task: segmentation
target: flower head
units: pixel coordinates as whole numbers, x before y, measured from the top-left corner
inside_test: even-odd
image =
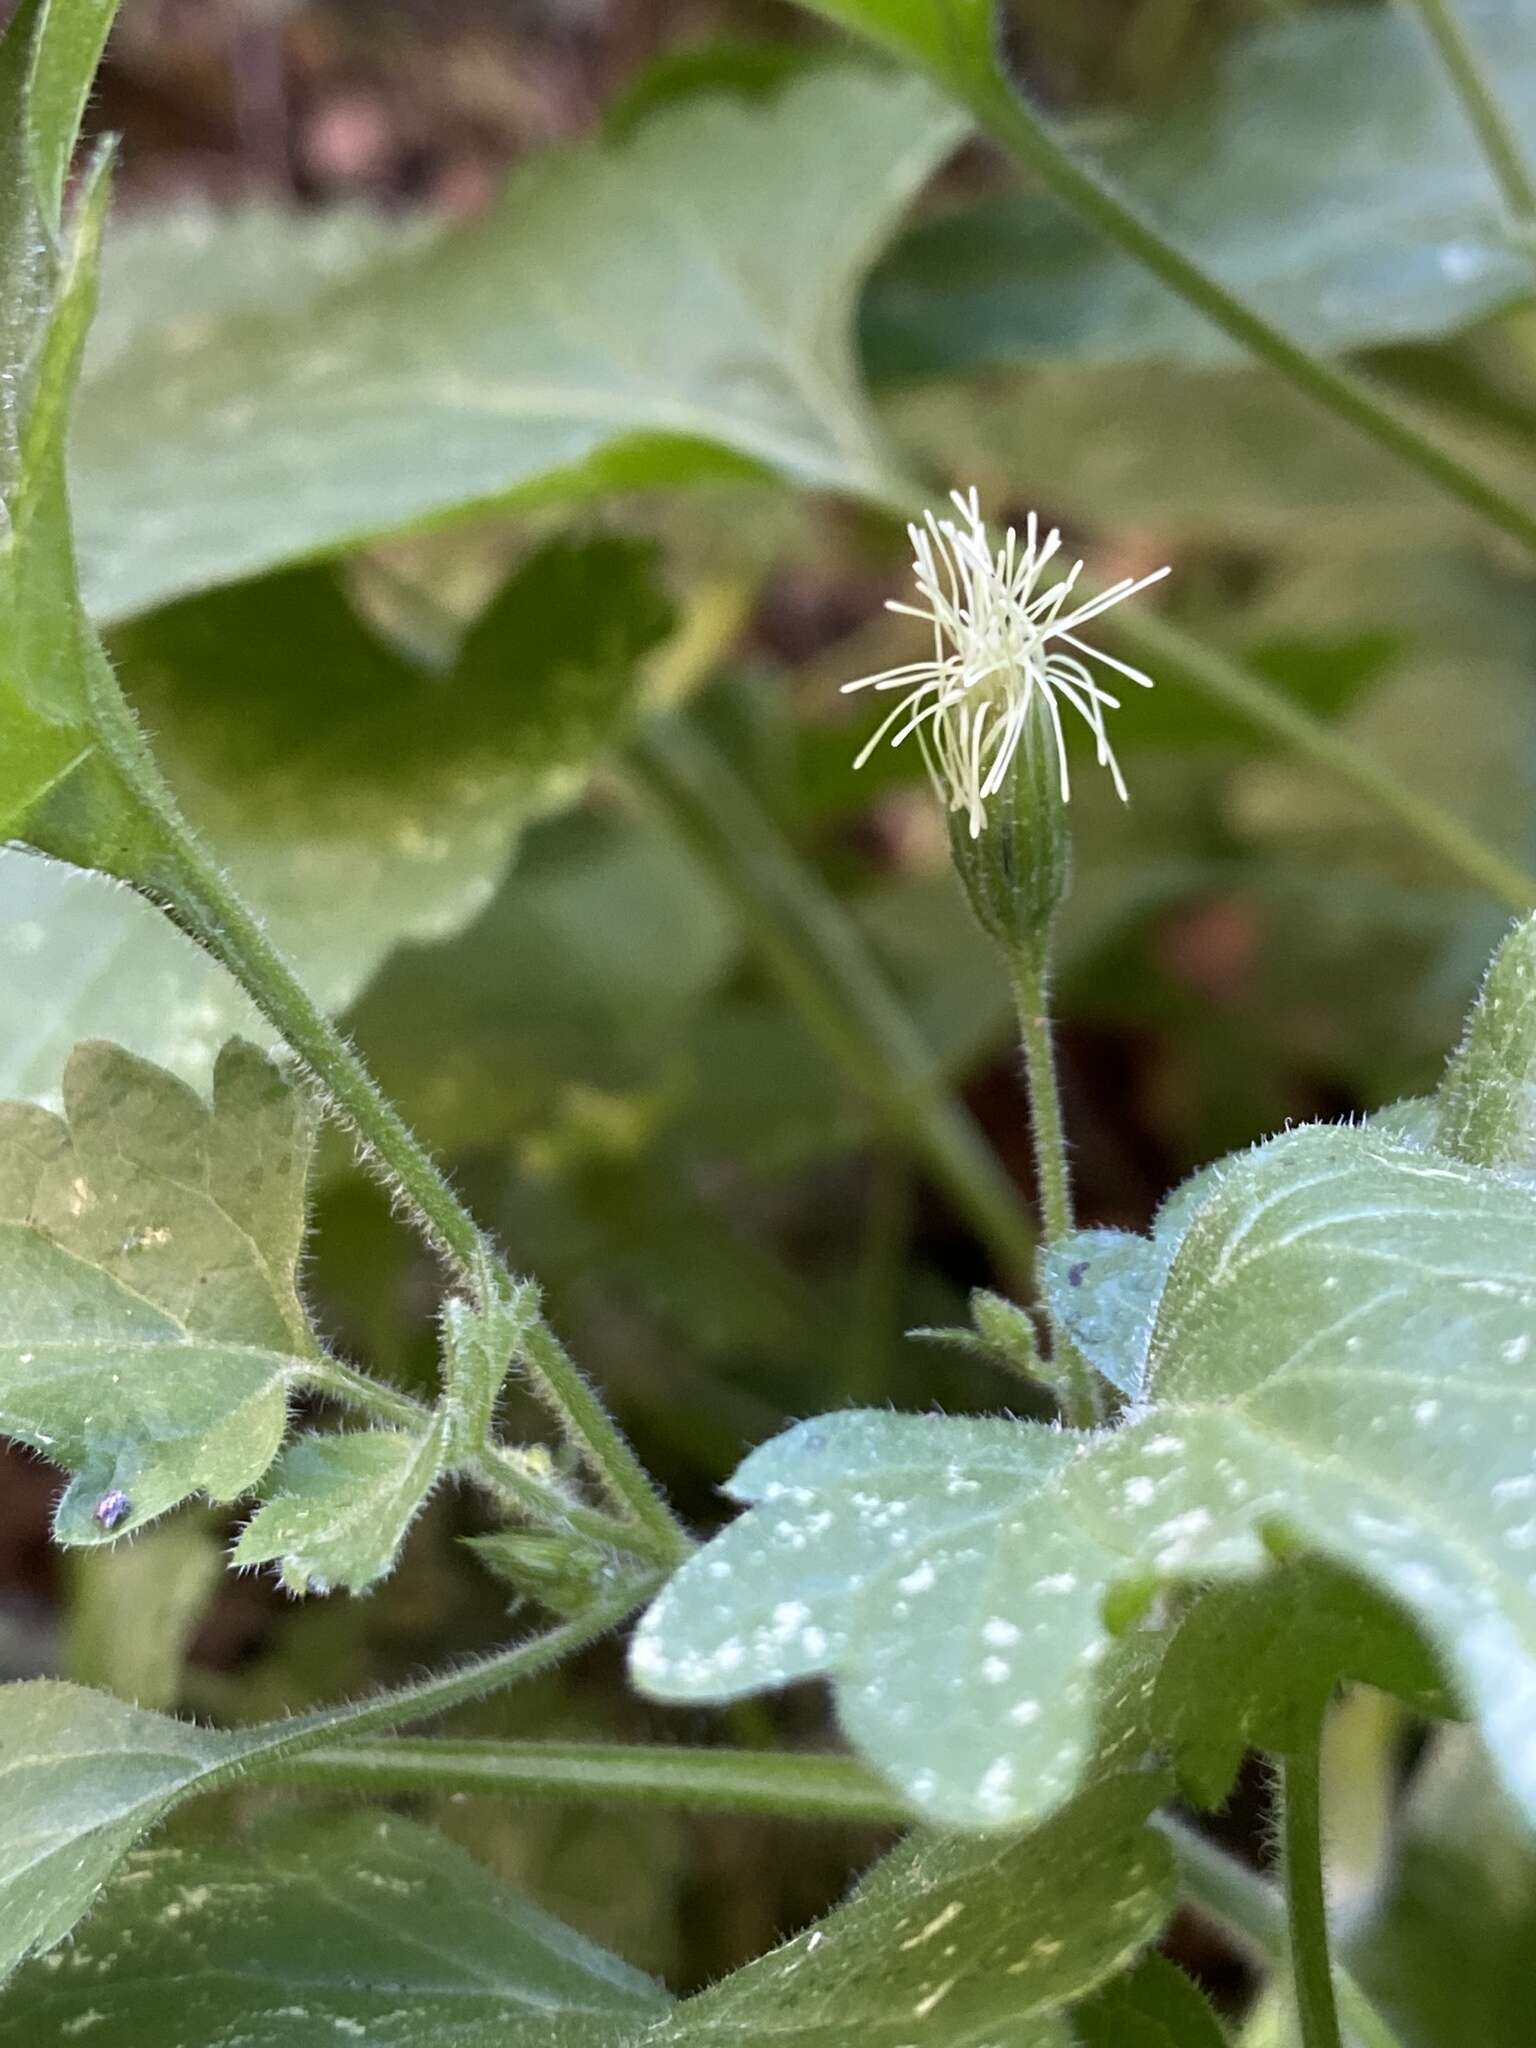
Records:
[[[1147,688],[1150,677],[1076,638],[1077,628],[1169,573],[1167,569],[1120,582],[1068,610],[1067,601],[1082,571],[1082,561],[1041,589],[1041,576],[1060,550],[1060,533],[1053,529],[1041,539],[1035,513],[1029,513],[1022,547],[1012,526],[994,554],[974,489],[966,496],[951,494],[959,521],[927,514],[922,525],[909,526],[920,605],[890,601],[888,610],[920,619],[933,628],[932,657],[850,682],[843,689],[901,690],[903,697],[866,744],[854,764],[860,768],[894,727],[893,746],[916,734],[934,787],[949,809],[966,811],[972,837],[983,831],[987,801],[999,791],[1038,710],[1048,722],[1064,801],[1071,794],[1060,704],[1075,710],[1094,733],[1098,763],[1108,768],[1121,799],[1128,794],[1105,728],[1105,710],[1118,708],[1119,700],[1094,680],[1084,656]]]

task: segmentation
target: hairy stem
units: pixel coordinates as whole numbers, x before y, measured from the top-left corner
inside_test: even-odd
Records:
[[[1536,227],[1536,186],[1517,135],[1507,119],[1474,44],[1463,29],[1450,0],[1408,0],[1423,25],[1470,122],[1511,217],[1525,229]]]
[[[1330,1955],[1323,1858],[1320,1740],[1316,1739],[1285,1756],[1278,1765],[1284,1878],[1289,1935],[1290,1976],[1302,2048],[1341,2048]]]
[[[975,81],[970,96],[973,109],[998,140],[1033,171],[1051,192],[1109,241],[1288,382],[1532,552],[1536,552],[1536,515],[1448,452],[1364,380],[1323,360],[1257,313],[1172,242],[1097,170],[1076,160],[1032,106],[1016,92],[998,64]]]
[[[1031,1285],[1034,1234],[1019,1195],[974,1123],[945,1090],[928,1050],[843,909],[796,857],[739,778],[698,731],[680,721],[647,729],[631,758],[638,779],[739,910],[747,929],[808,1026],[863,1096],[873,1101],[892,1131],[908,1144],[950,1196],[1013,1283],[1028,1291]]]
[[[1170,1844],[1182,1893],[1187,1901],[1263,1965],[1275,1971],[1286,1969],[1289,1951],[1286,1902],[1271,1883],[1184,1822],[1160,1815],[1152,1823]],[[1347,1971],[1335,1963],[1333,1981],[1339,2009],[1354,2048],[1402,2048],[1398,2038]]]
[[[1044,1242],[1051,1245],[1071,1233],[1074,1226],[1072,1193],[1045,969],[1039,962],[1019,955],[1010,964],[1030,1103]]]
[[[279,1765],[346,1736],[372,1734],[440,1714],[539,1675],[591,1644],[624,1621],[661,1581],[662,1573],[656,1572],[595,1603],[573,1620],[497,1652],[412,1684],[339,1707],[321,1709],[272,1725],[274,1732],[260,1749],[209,1772],[199,1780],[198,1791],[211,1793],[230,1783],[274,1776]]]
[[[464,1274],[506,1270],[497,1247],[480,1229],[442,1172],[380,1088],[334,1021],[314,1002],[259,920],[184,821],[104,658],[95,652],[86,662],[86,682],[96,735],[126,794],[141,814],[157,850],[148,874],[136,870],[127,877],[150,891],[189,934],[231,972],[326,1092],[435,1242]],[[554,1411],[615,1503],[648,1535],[653,1555],[675,1562],[689,1543],[611,1418],[551,1333],[537,1324],[538,1352],[531,1369]]]
[[[900,1824],[910,1817],[881,1781],[853,1759],[836,1756],[801,1756],[770,1751],[549,1741],[516,1742],[382,1739],[328,1745],[261,1770],[261,1776],[285,1783],[373,1793],[446,1796],[460,1793],[605,1806],[651,1805],[824,1822]]]
[[[1069,1234],[1075,1226],[1070,1173],[1050,1012],[1048,972],[1041,945],[1039,952],[1020,947],[1009,962],[1028,1089],[1044,1242],[1049,1246]],[[1094,1374],[1065,1331],[1053,1316],[1055,1376],[1062,1389],[1067,1422],[1078,1428],[1092,1428],[1103,1418]]]
[[[600,1743],[387,1738],[307,1744],[303,1753],[260,1759],[250,1768],[259,1780],[318,1789],[429,1796],[474,1795],[587,1806],[658,1805],[795,1820],[898,1825],[911,1821],[910,1811],[871,1770],[853,1759],[834,1755],[793,1755],[742,1749]],[[1167,1840],[1184,1899],[1262,1965],[1283,1969],[1288,1954],[1286,1904],[1274,1885],[1179,1819],[1157,1815],[1151,1824]],[[1346,1970],[1335,1965],[1334,1976],[1342,2014],[1355,2048],[1400,2048],[1399,2041]]]

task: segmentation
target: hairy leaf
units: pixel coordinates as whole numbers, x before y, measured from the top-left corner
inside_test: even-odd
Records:
[[[1069,2048],[1062,2010],[1129,1963],[1159,1929],[1169,1909],[1170,1879],[1165,1848],[1142,1824],[1163,1787],[1154,1776],[1120,1776],[1099,1783],[1041,1829],[1000,1848],[985,1840],[917,1838],[887,1859],[843,1907],[808,1932],[681,2007],[674,2028],[663,2033],[657,2048],[709,2048],[709,2044],[784,2042],[788,2048],[841,2048],[854,2039],[864,2048],[988,2048],[1002,2036],[1012,2048]]]
[[[307,1102],[256,1049],[235,1041],[219,1056],[211,1107],[169,1075],[108,1045],[79,1047],[65,1075],[63,1118],[24,1103],[0,1107],[0,1427],[74,1472],[56,1513],[55,1532],[64,1542],[98,1542],[163,1512],[195,1490],[229,1500],[260,1479],[282,1442],[289,1386],[314,1367],[318,1354],[294,1290],[314,1121]]]
[[[1464,111],[1415,23],[1395,10],[1323,10],[1264,24],[1234,42],[1179,109],[1133,125],[1099,152],[1104,169],[1227,286],[1308,346],[1328,353],[1450,332],[1532,293],[1529,258],[1509,232],[1497,189]],[[1101,362],[1151,359],[1198,364],[1233,361],[1237,346],[1178,297],[1047,199],[1024,195],[995,198],[923,224],[894,251],[873,278],[865,330],[874,366],[903,374],[946,374],[981,364],[1054,357]],[[1536,140],[1536,56],[1519,0],[1463,0],[1457,11],[1517,131]],[[824,9],[874,34],[879,9],[860,0],[835,0]]]
[[[193,2040],[207,2048],[303,2048],[364,2039],[373,2048],[592,2048],[612,2043],[666,2008],[664,1994],[650,1981],[489,1878],[465,1853],[431,1831],[399,1818],[360,1814],[289,1825],[219,1850],[159,1849],[134,1856],[93,1922],[66,1956],[45,1958],[23,1972],[0,2002],[0,2044],[68,2040],[92,2026],[89,2014],[110,2014],[112,2030],[148,2048]]]
[[[490,216],[254,321],[234,315],[186,350],[170,324],[119,353],[83,396],[75,439],[77,517],[91,608],[118,618],[197,590],[493,502],[675,480],[745,464],[812,486],[888,494],[891,487],[853,363],[853,298],[892,221],[963,130],[924,84],[838,68],[794,82],[777,100],[752,106],[709,97],[662,110],[627,141],[589,143],[520,168]]]
[[[1093,1313],[1095,1265],[1121,1258],[1098,1232],[1052,1255],[1052,1300],[1090,1356],[1134,1402],[1123,1428],[1089,1436],[1012,1422],[848,1413],[805,1424],[751,1456],[731,1486],[753,1509],[680,1571],[652,1608],[634,1642],[633,1669],[644,1688],[666,1698],[724,1698],[820,1672],[833,1674],[848,1734],[927,1813],[960,1824],[1015,1824],[1052,1808],[1076,1784],[1095,1719],[1094,1671],[1111,1638],[1163,1584],[1262,1572],[1274,1546],[1304,1544],[1363,1577],[1411,1614],[1481,1723],[1511,1789],[1536,1811],[1536,1762],[1527,1721],[1536,1686],[1536,1621],[1529,1554],[1536,1545],[1536,1415],[1529,1358],[1536,1333],[1536,1190],[1383,1131],[1309,1126],[1200,1176],[1171,1203],[1151,1241],[1128,1240],[1113,1322]]]
[[[1068,2048],[1061,2010],[1128,1963],[1159,1929],[1170,1904],[1167,1851],[1142,1824],[1159,1787],[1153,1778],[1110,1777],[1039,1834],[1009,1846],[920,1839],[894,1854],[828,1919],[697,1997],[670,2008],[653,1985],[523,1902],[440,1838],[397,1818],[360,1817],[303,1824],[221,1850],[164,1849],[132,1857],[92,1923],[66,1954],[30,1964],[0,2001],[0,2044],[66,2036],[104,2010],[142,2048],[180,2048],[191,2025],[201,2048],[303,2048],[357,2034],[384,2048],[532,2043],[558,2048],[755,2048],[768,2037],[794,2048],[984,2048],[1006,2027],[1009,2048]]]
[[[67,1934],[128,1849],[189,1789],[246,1753],[242,1738],[207,1731],[75,1686],[40,1681],[0,1687],[0,1979],[33,1950],[47,1949]]]
[[[448,1455],[462,1460],[483,1447],[492,1426],[497,1401],[507,1376],[538,1313],[538,1289],[530,1282],[509,1288],[485,1261],[476,1276],[476,1303],[454,1294],[444,1302],[441,1321],[445,1388],[444,1407],[448,1431]]]
[[[360,1594],[391,1570],[410,1524],[445,1470],[444,1426],[440,1421],[423,1430],[377,1429],[344,1434],[307,1434],[296,1439],[280,1456],[264,1488],[267,1498],[237,1539],[231,1558],[237,1566],[280,1560],[281,1576],[290,1591],[326,1593],[339,1587]]]

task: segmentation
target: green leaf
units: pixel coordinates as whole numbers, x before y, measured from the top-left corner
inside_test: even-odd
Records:
[[[110,2016],[108,2031],[141,2045],[240,2042],[247,2048],[301,2048],[364,2039],[374,2048],[484,2048],[617,2048],[622,2035],[665,2012],[667,2000],[656,1985],[488,1877],[464,1852],[429,1830],[397,1817],[361,1814],[292,1824],[219,1849],[158,1849],[133,1856],[95,1918],[65,1956],[47,1957],[23,1971],[0,2001],[0,2044],[72,2040]]]
[[[670,2008],[657,1988],[520,1900],[439,1837],[400,1819],[367,1816],[307,1823],[219,1850],[164,1849],[134,1857],[65,1961],[32,1963],[0,2002],[0,2044],[69,2037],[88,2014],[105,2011],[138,2048],[179,2048],[189,2029],[210,2045],[237,2033],[247,2048],[305,2048],[355,2033],[381,2048],[538,2043],[540,2048],[758,2048],[767,2039],[807,2048],[985,2048],[1005,2028],[1009,2048],[1069,2048],[1061,2010],[1128,1963],[1161,1926],[1171,1902],[1167,1850],[1143,1825],[1157,1780],[1111,1777],[1037,1835],[1007,1846],[927,1839],[896,1852],[829,1918],[695,1998]]]
[[[1163,1788],[1155,1775],[1109,1776],[1034,1833],[1002,1845],[983,1839],[918,1837],[885,1860],[846,1904],[806,1933],[680,2007],[675,2022],[658,2037],[657,2048],[759,2047],[767,2040],[803,2048],[962,2048],[1070,2048],[1062,2010],[1129,1963],[1161,1927],[1171,1904],[1168,1858],[1161,1840],[1141,1825]]]
[[[186,1791],[247,1753],[245,1741],[165,1718],[79,1687],[41,1681],[0,1687],[0,1980],[25,1956],[63,1939],[125,1853]]]
[[[1527,1553],[1536,1545],[1536,1416],[1529,1359],[1536,1332],[1536,1190],[1381,1131],[1307,1126],[1201,1175],[1164,1211],[1141,1294],[1129,1286],[1108,1326],[1054,1296],[1074,1335],[1137,1398],[1121,1429],[1087,1436],[1013,1422],[849,1413],[805,1424],[751,1456],[731,1485],[752,1510],[680,1570],[648,1613],[631,1652],[636,1680],[661,1698],[718,1699],[829,1672],[849,1736],[926,1814],[961,1825],[1017,1825],[1053,1808],[1076,1785],[1095,1723],[1095,1665],[1159,1586],[1261,1573],[1275,1546],[1306,1546],[1363,1578],[1412,1617],[1482,1726],[1511,1790],[1536,1812],[1536,1753],[1529,1742],[1528,1703],[1536,1692],[1536,1623]],[[1083,1258],[1104,1257],[1102,1235],[1090,1232]]]
[[[528,557],[471,629],[451,670],[439,674],[413,665],[366,629],[326,570],[308,570],[171,607],[122,634],[116,647],[126,688],[150,728],[162,735],[162,762],[187,811],[268,919],[318,999],[332,1008],[349,1002],[396,943],[452,933],[485,904],[524,824],[578,796],[593,758],[618,738],[634,705],[640,665],[671,625],[650,547],[620,538],[550,542]]]
[[[492,1427],[496,1403],[509,1372],[539,1312],[538,1288],[526,1282],[509,1287],[485,1261],[476,1276],[476,1303],[454,1294],[446,1299],[441,1316],[444,1377],[444,1409],[448,1424],[447,1455],[456,1462],[471,1458],[484,1447]]]
[[[1529,258],[1510,231],[1472,128],[1416,23],[1396,9],[1312,9],[1237,37],[1180,108],[1128,126],[1098,152],[1104,171],[1143,202],[1185,250],[1252,306],[1305,345],[1327,354],[1456,330],[1532,293]],[[933,375],[1034,358],[1224,364],[1236,359],[1236,345],[1175,295],[1046,199],[1024,194],[993,198],[924,223],[902,242],[873,277],[865,320],[867,354],[877,373]],[[1520,0],[1464,0],[1458,10],[1517,132],[1536,143],[1536,57]],[[820,0],[819,9],[875,37],[899,11],[909,53],[941,72],[940,27],[957,22],[956,41],[979,46],[988,7]]]
[[[1185,1796],[1212,1809],[1226,1802],[1247,1751],[1290,1754],[1314,1744],[1325,1708],[1340,1682],[1367,1683],[1436,1716],[1455,1712],[1440,1673],[1417,1634],[1396,1605],[1355,1575],[1314,1556],[1280,1561],[1260,1579],[1215,1586],[1201,1595],[1173,1632],[1157,1672],[1149,1709],[1154,1734],[1173,1761]]]
[[[139,1839],[184,1798],[231,1786],[253,1762],[296,1755],[357,1728],[393,1724],[484,1688],[484,1666],[470,1665],[462,1674],[397,1693],[227,1732],[198,1728],[73,1685],[38,1680],[0,1687],[0,1981],[30,1954],[60,1941],[88,1909],[97,1891]],[[529,1677],[591,1634],[555,1629],[514,1646],[498,1659],[502,1676],[512,1668]],[[617,1617],[623,1608],[618,1600],[607,1611]]]
[[[1391,2026],[1401,2048],[1456,2048],[1474,2040],[1480,2048],[1525,2048],[1536,1987],[1536,1849],[1526,1817],[1512,1809],[1470,1730],[1443,1730],[1420,1768],[1396,1819],[1396,1859],[1389,1878],[1344,1950],[1348,1966]]]
[[[626,141],[584,143],[519,169],[492,214],[286,308],[232,317],[187,351],[171,321],[120,353],[83,394],[74,441],[76,507],[84,578],[93,612],[118,619],[179,595],[488,505],[753,468],[809,486],[891,496],[890,475],[861,391],[852,348],[853,303],[868,265],[904,205],[962,133],[962,122],[923,83],[836,67],[801,80],[762,105],[707,97],[664,109]]]
[[[928,72],[967,103],[990,93],[999,74],[994,55],[996,27],[993,0],[806,0],[811,9],[893,51]]]
[[[690,1020],[728,972],[739,947],[732,921],[710,882],[652,819],[607,808],[552,820],[529,835],[522,860],[481,918],[446,945],[401,949],[352,1013],[351,1026],[374,1071],[423,1136],[444,1147],[512,1139],[536,1171],[550,1171],[593,1140],[586,1127],[607,1120],[612,1148],[633,1150],[657,1120],[655,1103],[702,1062],[691,1042]]]
[[[18,11],[0,44],[0,730],[5,738],[0,783],[0,837],[13,836],[42,798],[81,764],[91,747],[81,682],[81,660],[90,639],[76,606],[63,480],[64,423],[94,298],[94,272],[107,196],[104,160],[99,158],[81,194],[67,243],[58,240],[57,192],[37,186],[40,173],[51,180],[64,117],[57,95],[75,81],[60,55],[59,27],[68,9],[33,5]],[[53,98],[45,109],[33,109],[32,85],[42,76]],[[79,12],[79,26],[97,13],[95,7]],[[73,28],[65,50],[79,50]]]
[[[445,1470],[445,1427],[440,1421],[423,1430],[378,1429],[342,1434],[313,1433],[298,1437],[278,1458],[263,1489],[267,1498],[238,1537],[231,1561],[241,1567],[279,1559],[282,1581],[291,1592],[324,1594],[338,1588],[360,1594],[393,1569],[406,1532]]]
[[[1227,365],[1051,363],[1020,369],[1002,369],[897,393],[881,408],[893,437],[928,467],[975,479],[985,502],[1046,500],[1072,519],[1122,529],[1140,525],[1221,547],[1232,542],[1293,551],[1301,534],[1315,547],[1335,546],[1351,562],[1365,549],[1399,550],[1411,542],[1440,543],[1475,533],[1471,516],[1314,405],[1272,372]],[[1531,444],[1506,421],[1467,420],[1414,396],[1399,400],[1401,409],[1516,496],[1530,487]],[[1372,623],[1402,633],[1402,620],[1390,614]]]
[[[1223,2048],[1227,2036],[1199,1988],[1169,1961],[1156,1953],[1144,1956],[1130,1973],[1106,1986],[1073,2014],[1073,2025],[1082,2048]]]
[[[0,926],[0,1099],[26,1099],[56,1107],[67,1059],[77,1042],[103,1038],[159,1065],[202,1093],[210,1087],[218,1047],[234,1035],[272,1046],[274,1035],[233,978],[147,902],[111,879],[14,848],[0,848],[0,898],[7,912]]]
[[[55,1534],[66,1543],[100,1542],[151,1519],[195,1491],[230,1500],[260,1479],[282,1442],[289,1386],[312,1371],[319,1355],[294,1289],[314,1120],[307,1102],[257,1050],[236,1041],[219,1056],[211,1107],[169,1075],[108,1045],[79,1047],[65,1075],[63,1119],[28,1104],[0,1106],[0,1427],[75,1473],[55,1513]]]

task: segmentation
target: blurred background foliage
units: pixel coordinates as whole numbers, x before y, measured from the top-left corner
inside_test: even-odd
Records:
[[[770,0],[127,0],[89,119],[124,136],[118,206],[75,456],[85,570],[121,670],[188,807],[508,1249],[679,1504],[704,1526],[737,1459],[788,1418],[855,1401],[966,1410],[1019,1398],[983,1361],[903,1335],[963,1320],[967,1290],[1009,1276],[909,1124],[827,1031],[774,919],[799,902],[904,1009],[918,1066],[945,1081],[1015,1187],[1028,1192],[1029,1140],[1000,973],[951,884],[941,826],[909,748],[851,771],[865,707],[837,689],[909,644],[880,606],[902,583],[901,480],[977,484],[991,512],[1058,519],[1104,580],[1170,560],[1169,617],[1244,660],[1522,862],[1536,858],[1536,610],[1528,567],[1099,249],[919,89]],[[1431,1083],[1505,911],[1191,687],[1166,672],[1116,727],[1134,801],[1077,778],[1078,869],[1059,965],[1064,1074],[1083,1220],[1137,1226],[1189,1167],[1296,1119],[1357,1114]],[[1018,0],[1011,51],[1031,90],[1253,301],[1322,350],[1353,355],[1529,500],[1536,387],[1529,259],[1503,232],[1459,111],[1403,20],[1386,8],[1229,0]],[[262,1580],[220,1576],[221,1519],[187,1512],[126,1548],[58,1560],[45,1541],[55,1474],[0,1451],[0,1660],[7,1676],[58,1669],[155,1705],[241,1720],[352,1691],[495,1638],[509,1595],[461,1540],[483,1527],[472,1498],[436,1500],[396,1577],[369,1602],[290,1601]],[[1396,1820],[1390,1791],[1415,1738],[1394,1725],[1340,1803],[1339,1868],[1362,1969],[1413,2044],[1527,2040],[1536,1867],[1460,1739],[1433,1757]],[[459,1802],[429,1815],[556,1912],[684,1987],[733,1967],[834,1898],[880,1838],[695,1818],[530,1812]],[[0,1087],[50,1101],[72,1041],[107,1034],[202,1082],[224,1032],[262,1030],[230,983],[123,893],[27,856],[0,853]],[[318,1193],[309,1295],[343,1351],[408,1385],[430,1377],[440,1275],[333,1133]],[[824,1741],[825,1705],[809,1691],[719,1716],[662,1714],[627,1695],[613,1651],[461,1719],[466,1732]],[[1536,141],[1536,19],[1522,0],[1471,9],[1517,122]],[[736,835],[691,815],[663,734],[678,710]],[[644,442],[576,433],[570,392],[596,380]],[[618,161],[664,196],[708,187],[707,217],[632,213]],[[1235,1970],[1184,1927],[1174,1950],[1232,1998]],[[542,376],[542,413],[497,406],[498,377]],[[1256,1791],[1230,1817],[1232,1839],[1255,1844]],[[1469,1962],[1487,2009],[1467,2022]]]

